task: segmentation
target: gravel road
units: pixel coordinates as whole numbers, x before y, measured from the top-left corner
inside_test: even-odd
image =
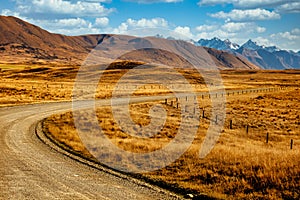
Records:
[[[79,199],[141,199],[145,200],[164,199],[180,199],[179,197],[157,187],[153,187],[128,178],[123,178],[91,167],[85,164],[78,162],[46,145],[36,136],[35,129],[39,121],[53,114],[68,111],[72,109],[72,103],[68,102],[62,102],[58,103],[50,103],[0,108],[0,199]],[[144,102],[156,100],[162,100],[173,97],[171,95],[163,96],[133,97],[130,102]],[[239,94],[246,92],[258,92],[273,91],[268,88],[258,88],[260,89],[240,90],[233,90],[231,93],[237,92]],[[93,101],[85,101],[79,104],[78,109],[89,107],[92,105]],[[98,100],[99,105],[108,105],[110,100]],[[127,101],[121,98],[116,101],[121,105]],[[209,95],[206,91],[196,95]],[[214,97],[216,93],[211,93]],[[181,95],[183,98],[186,94]]]
[[[52,103],[10,107],[1,108],[0,111],[0,174],[0,199],[100,199],[152,199],[180,199],[174,195],[155,187],[148,187],[147,184],[139,184],[134,181],[120,177],[98,170],[76,161],[54,150],[39,140],[35,133],[35,129],[37,122],[52,114],[66,111],[71,109],[72,103]]]

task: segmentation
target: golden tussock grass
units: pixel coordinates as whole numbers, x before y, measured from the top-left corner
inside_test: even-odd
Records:
[[[221,73],[226,90],[284,86],[288,89],[271,92],[251,93],[226,97],[226,118],[221,136],[214,148],[204,159],[199,159],[199,151],[205,137],[207,129],[211,122],[210,118],[211,104],[210,100],[198,98],[200,107],[205,109],[205,113],[208,119],[193,120],[194,125],[199,124],[199,128],[195,139],[191,147],[180,158],[170,165],[156,171],[143,174],[144,177],[163,182],[189,191],[206,193],[214,197],[230,199],[300,199],[300,126],[299,117],[300,103],[299,96],[300,72],[291,70],[281,71],[238,71],[228,70]],[[1,106],[29,103],[64,100],[71,100],[74,79],[78,70],[77,66],[61,68],[51,66],[41,70],[40,68],[28,69],[1,70],[0,75],[0,85],[1,89],[0,98]],[[98,124],[113,143],[124,150],[138,153],[149,152],[162,148],[174,138],[181,122],[180,117],[181,112],[173,106],[166,105],[162,102],[149,102],[130,105],[130,117],[137,125],[129,131],[137,134],[141,132],[142,127],[150,123],[149,111],[152,106],[159,103],[167,110],[167,118],[163,128],[159,133],[149,138],[141,138],[130,135],[120,128],[119,123],[127,123],[129,119],[115,120],[110,107],[97,108]],[[94,159],[80,139],[73,120],[73,113],[69,112],[49,117],[44,122],[44,130],[51,138],[81,154],[89,158]],[[120,77],[125,74],[127,69],[111,69],[106,71],[98,87],[97,98],[109,98],[113,88]],[[194,70],[182,70],[181,72],[190,82],[197,91],[203,91],[207,89],[202,78],[195,74]],[[135,95],[148,95],[169,93],[168,89],[153,85],[138,89]],[[80,110],[82,119],[78,122],[89,130],[97,129],[89,123],[91,113]],[[292,138],[294,143],[293,149],[290,149],[290,142]],[[230,119],[233,123],[233,129],[229,128]],[[269,133],[269,140],[266,144],[266,133]],[[91,73],[86,76],[92,78],[96,75]],[[116,158],[111,158],[115,163],[120,161]],[[245,128],[248,124],[248,134]]]
[[[154,180],[158,180],[187,189],[199,192],[203,192],[218,198],[245,198],[280,199],[293,198],[297,199],[300,194],[300,160],[299,107],[296,100],[299,96],[299,89],[292,88],[281,92],[263,94],[241,95],[237,97],[227,98],[227,117],[222,135],[211,153],[204,159],[199,159],[199,152],[210,120],[201,118],[198,133],[194,142],[187,152],[169,166],[157,171],[144,174],[142,175]],[[97,109],[99,125],[114,144],[125,150],[138,153],[153,151],[161,148],[173,139],[180,123],[180,112],[174,107],[163,105],[168,111],[168,118],[162,131],[149,139],[142,139],[130,136],[120,129],[113,117],[111,109],[107,107]],[[74,126],[71,113],[49,117],[45,122],[45,127],[53,126],[64,127],[67,123],[69,127],[50,132],[58,141],[65,134],[74,134]],[[139,125],[146,126],[149,122],[148,110],[157,102],[130,105],[131,118],[137,123],[137,130],[129,130],[138,132]],[[76,143],[80,145],[80,150],[85,149],[78,137]],[[233,129],[229,129],[229,120],[233,118]],[[294,139],[294,148],[290,150],[290,139]],[[266,132],[270,133],[268,145],[266,143]],[[88,119],[89,115],[82,111],[83,118]],[[248,134],[246,133],[245,124],[250,126]],[[66,143],[70,148],[74,144]],[[122,123],[126,123],[127,119],[123,119]],[[209,104],[205,108],[209,111]]]

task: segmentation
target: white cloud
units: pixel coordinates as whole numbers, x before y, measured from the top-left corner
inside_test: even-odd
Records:
[[[234,9],[228,13],[226,13],[222,11],[218,12],[219,13],[210,14],[211,17],[222,19],[226,19],[228,21],[232,20],[233,21],[246,21],[265,20],[269,20],[280,19],[280,15],[273,11],[270,11],[263,9],[258,8],[256,9],[242,10]]]
[[[265,37],[257,37],[252,39],[254,40],[252,41],[256,41],[258,43],[256,44],[267,46],[277,46],[267,38]]]
[[[75,18],[77,19],[64,19],[54,20],[55,24],[59,24],[59,26],[64,27],[84,27],[89,25],[91,23],[85,20],[80,18]]]
[[[287,13],[300,13],[300,2],[293,2],[291,3],[287,3],[280,6],[276,8],[277,13],[278,12]]]
[[[246,41],[251,38],[257,37],[257,35],[261,33],[266,31],[265,27],[258,26],[256,23],[252,22],[228,22],[224,24],[214,25],[216,24],[212,25],[212,29],[210,25],[202,25],[200,29],[195,28],[197,29],[195,30],[200,31],[195,35],[197,36],[197,40],[201,38],[208,39],[210,39],[214,37],[217,37],[223,40],[228,39],[229,39],[233,42],[240,44],[244,43]],[[207,30],[206,27],[210,27]]]
[[[111,3],[112,0],[82,0],[82,2],[87,2],[100,3]]]
[[[281,5],[294,2],[298,2],[300,0],[200,0],[198,4],[200,6],[210,5],[225,4],[232,4],[236,7],[243,8],[274,8]]]
[[[299,35],[300,37],[300,29],[298,28],[296,28],[292,30],[291,33],[295,35]]]
[[[116,28],[113,32],[117,34],[119,33],[123,33],[127,31],[128,29],[128,24],[127,24],[125,22],[121,23],[118,27],[119,28]]]
[[[294,29],[291,31],[281,32],[274,34],[271,35],[271,38],[276,39],[276,38],[280,39],[284,39],[291,40],[291,41],[298,40],[300,45],[300,30],[298,29]]]
[[[223,30],[229,32],[239,32],[244,30],[250,26],[252,24],[250,23],[238,23],[230,22],[225,24],[221,27],[222,29]]]
[[[61,28],[57,28],[50,32],[65,34],[64,35],[74,36],[90,34],[97,34],[104,33],[107,31],[103,31],[96,28],[88,27],[82,27],[71,29],[67,29],[64,27]]]
[[[220,28],[224,31],[232,33],[242,33],[240,32],[247,33],[254,33],[252,32],[262,33],[266,31],[266,29],[265,27],[261,27],[252,22],[228,22],[221,26]]]
[[[233,3],[233,1],[227,0],[200,0],[198,3],[199,6],[214,5],[220,4],[224,4]]]
[[[266,28],[264,27],[256,27],[256,31],[259,33],[262,33],[266,31]]]
[[[24,20],[30,23],[38,26],[49,31],[54,33],[58,33],[68,35],[74,35],[93,34],[108,33],[112,31],[107,26],[109,22],[109,19],[105,17],[101,18],[96,18],[95,23],[91,23],[91,22],[82,18],[76,17],[78,18],[74,18],[52,19],[35,19],[22,16],[20,13],[11,11],[12,10],[5,9],[7,10],[2,10],[0,15],[9,16],[14,16]]]
[[[97,18],[96,17],[94,26],[99,27],[103,27],[108,26],[109,22],[109,19],[107,17],[103,17],[101,18]]]
[[[235,33],[240,34],[247,34],[258,33],[262,33],[266,31],[266,28],[264,27],[258,26],[256,23],[252,22],[229,22],[227,23],[226,23],[219,28],[223,30],[223,31]]]
[[[144,3],[148,4],[155,3],[172,3],[181,2],[184,0],[125,0],[128,2]]]
[[[125,22],[130,26],[136,28],[149,28],[164,27],[168,27],[168,23],[165,19],[161,18],[157,18],[147,19],[143,18],[139,20],[135,20],[130,18]]]
[[[14,16],[19,18],[23,18],[22,17],[20,14],[20,13],[12,11],[8,9],[3,9],[5,10],[2,10],[0,15],[7,16]]]
[[[203,25],[196,27],[196,30],[200,32],[212,31],[217,29],[218,26],[214,25]]]
[[[270,35],[269,40],[276,44],[278,46],[283,49],[291,49],[297,51],[299,51],[300,49],[300,45],[299,47],[300,41],[300,29],[297,28],[290,31],[282,32],[281,32],[273,34]]]
[[[126,34],[140,36],[153,36],[159,34],[160,34],[166,37],[170,36],[175,38],[178,39],[183,39],[185,40],[194,39],[194,36],[192,32],[190,27],[186,26],[178,26],[173,29],[173,30],[169,27],[169,23],[163,18],[156,18],[148,19],[144,18],[137,20],[136,20],[129,18],[125,22],[121,23],[118,27],[113,30],[113,33],[118,34]]]
[[[211,32],[202,32],[197,34],[197,38],[199,39],[201,38],[206,39],[210,39],[216,37],[217,37],[221,39],[233,38],[238,34],[231,32],[229,32],[219,29]]]
[[[121,23],[118,27],[113,30],[113,33],[119,34],[119,33],[123,34],[128,32],[129,31],[133,31],[135,29],[144,29],[151,28],[149,29],[160,28],[168,28],[168,21],[162,18],[156,18],[148,19],[144,18],[137,20],[135,20],[130,18],[126,20],[126,22]]]
[[[46,20],[42,20],[28,19],[29,22],[39,26],[46,29],[51,32],[55,33],[59,33],[67,35],[72,35],[93,34],[98,34],[105,31],[104,29],[100,29],[94,24],[88,21],[81,18],[67,18],[69,19],[64,19]]]
[[[176,38],[181,39],[192,39],[194,37],[192,33],[191,34],[191,30],[190,27],[184,26],[186,27],[179,26],[175,28],[174,31],[176,34],[177,32],[176,37]]]
[[[54,14],[65,15],[70,15],[74,17],[95,16],[105,16],[114,11],[114,9],[108,9],[103,6],[100,2],[108,2],[106,1],[77,1],[74,3],[70,2],[72,1],[60,0],[37,0],[29,1],[25,0],[27,1],[18,1],[17,6],[17,11],[25,15],[43,14],[46,15]]]

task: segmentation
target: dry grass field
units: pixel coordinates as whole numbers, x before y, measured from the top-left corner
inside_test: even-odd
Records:
[[[71,101],[74,86],[74,82],[80,66],[54,65],[28,65],[0,64],[0,106],[9,106],[34,103],[65,101]],[[124,64],[123,62],[117,62],[116,64],[112,64],[109,69],[104,72],[97,88],[96,98],[110,98],[117,80],[130,69],[142,63],[136,62],[129,62]],[[136,92],[134,95],[143,95],[164,94],[169,93],[169,91],[156,85],[150,88],[140,88],[141,90]],[[99,77],[99,73],[96,71],[100,68],[96,67],[94,69],[89,69],[85,74],[85,80],[91,81],[95,80]],[[192,80],[194,80],[193,86],[196,86],[196,83],[200,81],[198,76]],[[189,76],[191,72],[182,72],[184,75]],[[205,86],[196,88],[199,90],[205,90]],[[89,91],[89,85],[83,89]],[[132,80],[132,84],[134,84],[136,80]]]
[[[229,70],[221,72],[226,90],[284,86],[285,90],[278,90],[271,92],[246,93],[226,96],[226,118],[224,127],[220,138],[212,151],[203,159],[199,159],[199,151],[205,137],[207,129],[211,122],[210,117],[211,103],[210,99],[198,97],[198,101],[201,109],[205,108],[206,118],[195,119],[191,125],[199,124],[197,135],[191,147],[177,160],[169,166],[156,171],[142,174],[142,177],[158,184],[165,185],[178,191],[185,190],[185,193],[205,193],[212,197],[224,199],[300,199],[300,88],[300,72],[291,70],[279,71],[238,71]],[[2,67],[0,74],[0,106],[42,102],[71,100],[73,83],[78,67],[37,66],[30,68],[22,66],[16,69]],[[160,132],[154,136],[146,139],[130,136],[120,129],[112,114],[112,110],[109,106],[96,108],[99,125],[114,144],[125,150],[138,153],[149,152],[159,149],[170,142],[175,137],[180,121],[180,110],[162,101],[156,102],[139,103],[130,105],[130,113],[133,121],[137,123],[137,128],[131,131],[139,131],[140,126],[145,126],[150,122],[149,111],[154,104],[160,103],[167,111],[167,119],[164,126]],[[69,112],[51,116],[43,122],[43,128],[47,135],[65,147],[90,159],[94,159],[83,145],[75,128],[72,112]],[[127,69],[112,69],[107,71],[101,82],[98,87],[97,98],[109,98],[114,84]],[[202,79],[192,71],[180,71],[186,77],[197,91],[203,91],[207,90]],[[136,95],[164,94],[169,90],[156,86],[145,88],[140,88]],[[89,112],[82,112],[82,119],[90,118]],[[112,162],[118,162],[118,158],[111,158]],[[120,123],[125,123],[129,119],[125,119]],[[291,149],[291,140],[293,140],[293,148]],[[86,127],[92,131],[94,127]],[[265,139],[268,133],[268,143]],[[232,119],[232,128],[229,127]],[[245,127],[248,126],[248,134]],[[86,121],[82,121],[83,126]]]
[[[54,65],[28,65],[0,64],[0,106],[4,106],[58,101],[71,101],[74,83],[79,67],[80,66]],[[288,70],[284,71],[253,71],[242,70],[238,71],[232,70],[222,71],[222,76],[225,88],[229,90],[234,89],[254,88],[261,87],[288,86],[293,86],[297,87],[299,84],[299,71]],[[104,72],[98,86],[96,96],[98,98],[110,98],[116,83],[129,69],[140,64],[135,62],[113,64],[109,70]],[[189,69],[177,69],[181,74],[188,79],[195,91],[208,91],[203,78],[193,70]],[[157,85],[143,87],[133,95],[142,95],[165,94],[171,91]],[[98,78],[99,73],[96,73],[97,67],[95,71],[91,70],[85,75],[87,80],[93,80]],[[136,81],[132,79],[132,85]],[[124,86],[124,92],[128,89]]]
[[[60,101],[71,100],[71,96],[73,85],[74,79],[78,70],[78,67],[63,66],[59,67],[55,66],[41,66],[37,65],[33,66],[23,65],[14,65],[2,64],[0,67],[0,106],[8,106],[24,104],[56,101]]]
[[[300,157],[300,129],[299,112],[300,108],[299,99],[300,91],[292,88],[284,91],[268,94],[241,95],[237,100],[236,97],[228,98],[227,117],[221,137],[214,149],[206,158],[200,159],[198,154],[210,121],[202,118],[196,139],[188,151],[170,166],[154,172],[142,174],[146,177],[159,182],[165,182],[179,188],[183,188],[197,192],[203,192],[217,198],[252,199],[288,199],[298,199],[300,194]],[[112,112],[109,107],[98,108],[97,112],[100,125],[113,143],[128,151],[140,153],[158,150],[169,142],[175,135],[180,122],[179,118],[180,112],[173,107],[164,105],[168,112],[168,117],[164,127],[160,133],[149,139],[141,139],[126,135],[113,119]],[[66,113],[48,118],[44,123],[45,132],[50,133],[52,137],[86,156],[91,157],[89,153],[81,142],[76,131],[71,113]],[[136,104],[131,106],[131,113],[133,120],[138,124],[145,125],[150,122],[147,114],[151,106],[156,102],[144,104]],[[232,118],[234,127],[229,128],[229,122]],[[290,142],[293,138],[293,149],[290,149]],[[118,158],[111,158],[112,162],[118,162]],[[269,132],[269,140],[266,144],[266,136]],[[245,125],[250,125],[247,134]],[[84,118],[90,117],[83,114]]]

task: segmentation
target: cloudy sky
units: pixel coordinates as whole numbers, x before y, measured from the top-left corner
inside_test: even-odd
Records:
[[[246,42],[250,38],[262,45],[275,45],[283,49],[300,50],[300,0],[80,0],[1,0],[0,9],[0,14],[8,16],[16,16],[41,27],[51,32],[72,35],[103,33],[116,33],[124,34],[131,30],[139,30],[153,28],[159,28],[156,30],[170,30],[193,40],[198,40],[201,38],[209,39],[215,37],[222,39],[228,39],[239,44]],[[147,35],[147,31],[137,31]],[[156,34],[165,34],[162,32]]]

